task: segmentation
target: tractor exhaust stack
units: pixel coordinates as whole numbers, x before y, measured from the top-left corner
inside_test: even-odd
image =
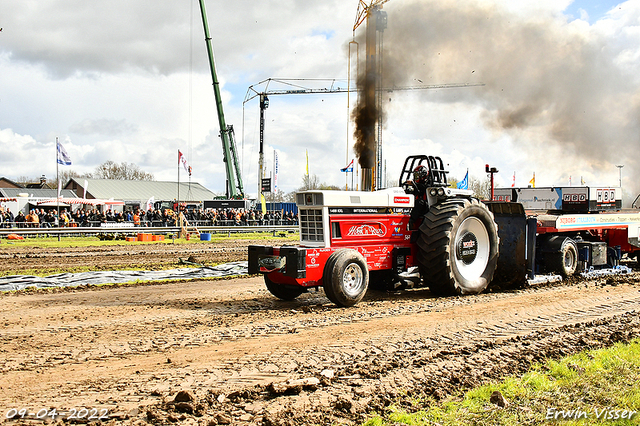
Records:
[[[361,190],[370,192],[373,191],[373,169],[371,168],[362,168],[361,170],[362,174],[361,179]]]

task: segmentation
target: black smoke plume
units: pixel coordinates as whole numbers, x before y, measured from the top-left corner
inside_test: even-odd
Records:
[[[626,182],[636,182],[640,164],[640,70],[637,62],[640,52],[637,34],[640,30],[640,5],[633,1],[622,2],[595,26],[580,20],[571,21],[559,12],[537,11],[526,14],[488,1],[415,0],[411,1],[391,1],[384,5],[388,16],[388,27],[384,33],[383,87],[412,86],[418,80],[428,84],[453,83],[485,83],[482,88],[419,92],[430,101],[446,103],[461,102],[482,107],[482,121],[478,124],[495,133],[497,139],[503,134],[510,134],[516,151],[525,152],[540,165],[572,171],[576,177],[582,169],[612,174],[616,172],[615,164],[624,164]],[[354,117],[368,126],[377,117],[374,105],[360,106]],[[549,147],[573,160],[548,158]],[[359,129],[361,140],[369,140],[368,134]],[[632,190],[637,194],[640,186],[636,183]]]
[[[375,141],[376,129],[376,125],[380,112],[376,104],[375,95],[376,83],[378,79],[377,73],[369,72],[358,77],[357,83],[359,96],[357,104],[352,113],[352,117],[355,125],[354,136],[355,139],[354,150],[361,168],[373,169],[375,165],[376,145]]]

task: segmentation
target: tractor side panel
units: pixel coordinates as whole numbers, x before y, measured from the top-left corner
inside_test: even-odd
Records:
[[[392,269],[394,265],[392,253],[394,249],[409,249],[409,253],[405,259],[407,266],[414,266],[415,249],[410,242],[411,232],[408,228],[410,216],[404,212],[399,214],[389,213],[389,209],[352,209],[356,211],[361,210],[371,213],[334,214],[330,216],[331,236],[331,246],[336,249],[343,248],[352,248],[358,250],[365,258],[370,271]]]

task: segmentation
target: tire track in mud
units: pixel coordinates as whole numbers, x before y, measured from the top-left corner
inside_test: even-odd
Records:
[[[410,291],[389,296],[373,292],[355,308],[343,309],[329,305],[322,292],[307,294],[295,302],[276,302],[263,288],[236,293],[231,286],[225,296],[177,294],[162,303],[154,298],[160,289],[133,289],[95,294],[73,293],[46,300],[56,309],[40,323],[44,324],[71,301],[79,312],[90,295],[94,309],[113,308],[116,300],[121,313],[103,318],[64,320],[42,327],[13,327],[0,336],[0,348],[7,360],[0,368],[0,373],[19,382],[20,372],[29,377],[69,374],[64,389],[43,391],[40,398],[54,403],[94,401],[123,411],[120,421],[138,414],[126,414],[128,409],[142,405],[140,416],[162,422],[173,416],[201,416],[213,419],[218,415],[266,424],[325,424],[336,420],[359,421],[361,413],[383,408],[400,396],[398,389],[440,397],[468,385],[522,369],[541,357],[559,355],[612,342],[614,333],[639,333],[640,295],[634,280],[616,280],[582,283],[572,286],[552,286],[456,298],[433,298],[428,291]],[[190,413],[180,412],[169,402],[180,389],[190,389],[196,396]],[[311,385],[282,385],[285,381],[315,379]],[[75,369],[95,372],[95,377],[72,373]],[[163,294],[176,287],[168,284]],[[132,294],[147,296],[131,300]],[[165,305],[172,310],[157,312]],[[121,374],[108,373],[116,368]]]
[[[629,293],[612,297],[604,295],[595,299],[584,299],[571,304],[555,303],[523,313],[519,311],[505,320],[490,322],[472,328],[466,323],[419,332],[415,330],[399,335],[389,334],[355,344],[329,344],[319,348],[296,351],[284,350],[261,356],[248,356],[237,361],[243,368],[229,366],[224,382],[193,383],[191,389],[211,389],[199,399],[211,415],[237,419],[243,416],[245,420],[259,424],[328,424],[334,422],[362,422],[364,413],[374,410],[381,411],[390,404],[410,405],[410,399],[421,394],[439,398],[485,381],[523,372],[534,362],[566,355],[585,349],[602,347],[638,336],[640,329],[640,296],[635,288],[629,299]],[[175,418],[181,414],[173,404],[164,402],[146,410],[155,418]],[[248,372],[245,365],[271,365],[274,371],[282,372],[289,366],[289,377],[270,377],[258,371]],[[177,390],[166,379],[162,389]],[[307,360],[304,364],[292,364],[292,360]],[[315,385],[303,385],[316,378]],[[273,382],[265,384],[265,377]],[[228,388],[230,382],[237,385]],[[326,373],[331,370],[331,379]]]
[[[65,348],[51,348],[46,354],[33,356],[25,360],[18,351],[15,356],[8,355],[4,364],[0,364],[0,372],[29,370],[68,363],[77,363],[145,353],[162,353],[181,348],[193,348],[274,336],[291,335],[323,328],[443,311],[456,306],[472,306],[486,299],[501,300],[511,297],[508,293],[451,299],[427,299],[425,303],[409,303],[384,309],[340,310],[339,316],[330,314],[338,309],[322,305],[303,305],[301,309],[290,309],[284,314],[280,311],[272,311],[257,321],[252,319],[262,304],[239,309],[235,306],[219,307],[217,314],[212,315],[212,311],[191,312],[186,315],[160,316],[153,318],[130,318],[126,320],[111,320],[107,323],[97,322],[93,324],[79,323],[74,325],[50,326],[42,330],[21,330],[5,331],[0,339],[3,344],[14,342],[23,343],[35,334],[44,333],[49,336],[69,334],[85,344],[70,351]],[[535,307],[531,312],[523,312],[510,317],[511,321],[502,320],[482,326],[474,321],[465,323],[455,322],[441,324],[436,327],[436,338],[445,341],[508,338],[541,329],[595,319],[602,316],[640,310],[640,293],[636,298],[612,301],[610,296],[602,296],[596,299],[563,301],[549,307]],[[127,329],[127,336],[145,335],[152,331],[154,336],[104,344],[96,349],[85,336],[98,335],[106,329]],[[323,303],[322,295],[305,299],[306,303]],[[238,315],[234,322],[239,325],[230,324],[223,318],[231,314]],[[251,383],[251,377],[243,377],[240,382]],[[366,346],[375,346],[373,341],[368,340]],[[262,375],[258,372],[256,376],[262,380]],[[382,303],[373,302],[374,307]],[[171,330],[181,330],[177,334]]]

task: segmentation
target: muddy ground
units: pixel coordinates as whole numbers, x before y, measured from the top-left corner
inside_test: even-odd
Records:
[[[0,296],[0,414],[2,419],[23,408],[28,409],[24,420],[5,420],[13,424],[32,423],[35,416],[56,409],[60,423],[75,414],[81,424],[92,414],[110,424],[247,424],[258,425],[359,424],[372,413],[382,413],[393,404],[413,409],[412,402],[421,395],[439,400],[469,387],[525,371],[531,363],[628,340],[640,334],[640,273],[624,276],[585,280],[463,297],[435,298],[427,289],[393,293],[370,291],[364,300],[353,308],[333,307],[321,291],[304,294],[294,302],[282,302],[269,295],[260,277],[168,283],[155,285],[12,293]],[[52,262],[88,263],[97,265],[154,264],[192,255],[205,264],[244,259],[246,241],[230,247],[198,245],[184,247],[152,246],[54,251],[40,250],[31,258],[25,252],[2,249],[1,269],[24,263],[46,266]]]

